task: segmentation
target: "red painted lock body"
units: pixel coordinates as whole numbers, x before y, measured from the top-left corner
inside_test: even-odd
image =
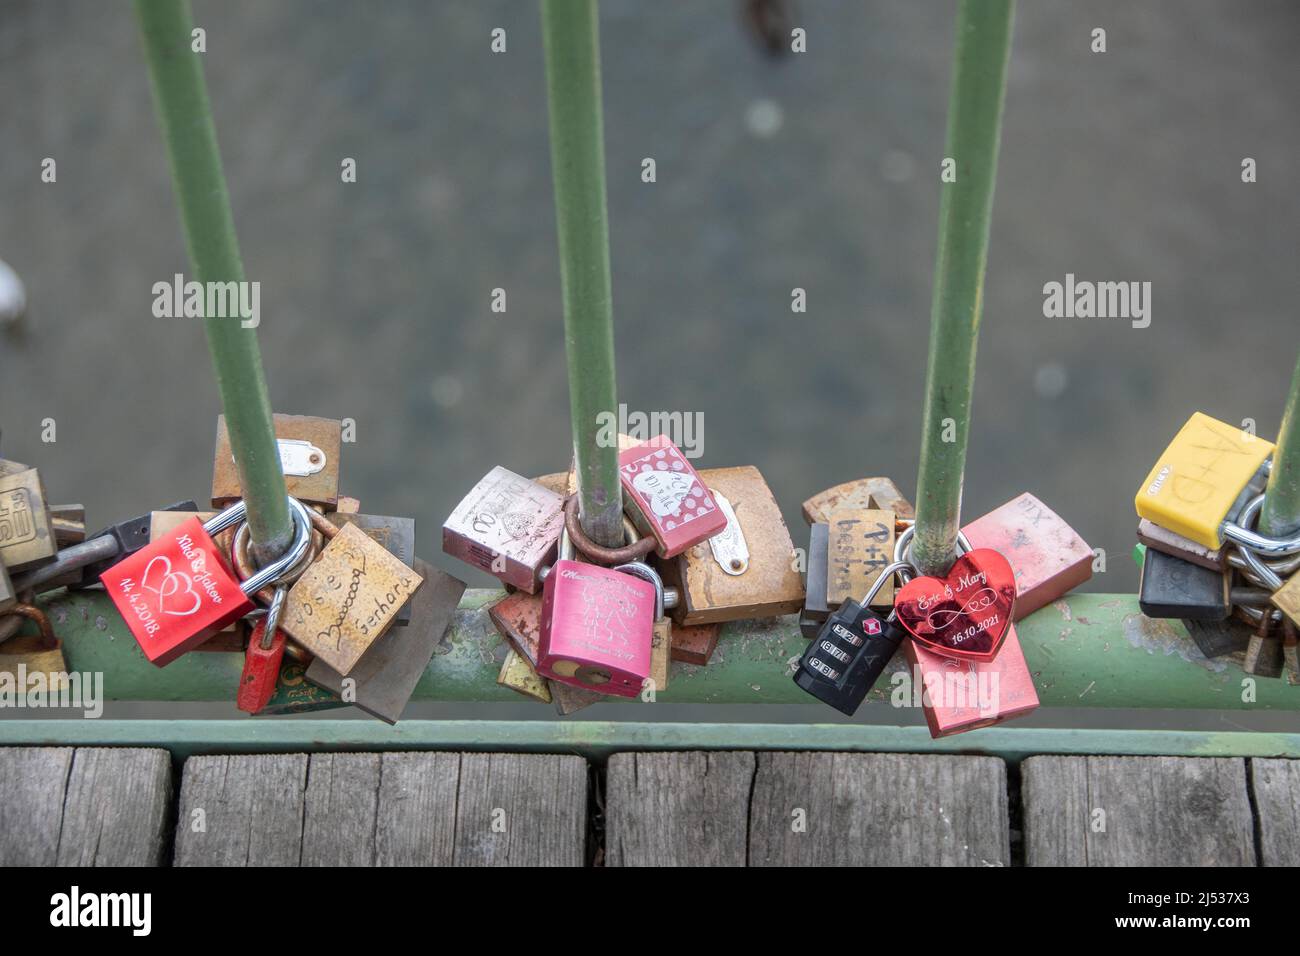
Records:
[[[285,634],[277,627],[272,637],[271,647],[262,648],[262,641],[265,634],[265,619],[260,619],[251,633],[245,656],[245,662],[238,689],[236,703],[239,710],[255,715],[266,707],[277,686],[285,645]]]
[[[201,520],[196,517],[183,522],[103,573],[99,578],[149,661],[157,666],[165,666],[255,608],[228,567],[212,538],[203,529]]]
[[[933,738],[939,738],[997,724],[1030,713],[1038,707],[1039,700],[1014,627],[1010,625],[995,659],[986,662],[948,657],[932,651],[913,640],[904,641],[906,655],[912,666],[913,701],[921,706]]]
[[[962,529],[972,548],[990,548],[1001,553],[1011,565],[1015,575],[1017,590],[1013,619],[1017,621],[1057,599],[1091,578],[1094,556],[1091,548],[1067,523],[1032,494],[1025,493],[968,524]]]
[[[600,693],[636,697],[651,672],[651,648],[656,599],[653,584],[632,575],[593,565],[560,559],[545,578],[537,669],[545,677]]]
[[[665,437],[659,436],[620,452],[619,458],[620,478],[623,487],[627,511],[642,534],[653,535],[657,542],[656,553],[663,558],[673,557],[723,531],[727,525],[727,518],[698,474],[678,447]]]

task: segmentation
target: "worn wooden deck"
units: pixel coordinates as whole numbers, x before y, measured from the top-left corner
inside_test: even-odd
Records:
[[[1300,865],[1300,760],[1036,755],[1015,766],[988,756],[782,752],[675,752],[615,754],[601,767],[576,756],[460,753],[335,753],[191,757],[178,767],[163,749],[0,748],[0,865],[584,865],[993,865]]]

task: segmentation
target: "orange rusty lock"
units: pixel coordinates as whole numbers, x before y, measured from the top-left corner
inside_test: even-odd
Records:
[[[37,625],[39,635],[20,635],[12,637],[0,644],[0,673],[11,674],[19,694],[26,694],[31,675],[44,675],[44,691],[56,693],[67,687],[67,669],[61,645],[46,614],[37,606],[26,603],[15,603],[2,616],[30,620]]]

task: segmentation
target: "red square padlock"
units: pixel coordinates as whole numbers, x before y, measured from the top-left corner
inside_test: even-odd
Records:
[[[619,469],[628,513],[641,533],[653,535],[657,542],[656,553],[662,558],[671,558],[723,531],[727,525],[727,517],[681,450],[663,435],[648,441],[628,448],[619,454]]]
[[[554,680],[606,694],[635,698],[651,672],[652,639],[656,602],[655,586],[633,575],[561,558],[552,568],[545,579],[537,667],[537,672]]]
[[[149,661],[159,667],[167,664],[253,610],[254,605],[224,561],[211,536],[204,529],[203,522],[197,517],[187,520],[103,573],[99,578]]]
[[[972,548],[990,548],[1001,553],[1011,565],[1015,575],[1017,593],[1012,620],[1018,621],[1090,579],[1094,557],[1092,549],[1071,526],[1032,494],[1026,493],[969,523],[962,529]]]
[[[904,641],[906,655],[911,664],[915,699],[919,699],[933,739],[940,738],[998,724],[1004,721],[1030,713],[1038,707],[1039,700],[1014,627],[1010,625],[996,657],[987,662],[947,657],[922,646],[915,640]]]

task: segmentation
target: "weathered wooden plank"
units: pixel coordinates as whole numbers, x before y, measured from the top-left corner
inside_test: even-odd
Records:
[[[759,753],[749,820],[751,865],[971,865],[1008,866],[1010,854],[1005,765],[995,757],[840,753]]]
[[[449,866],[455,862],[454,850],[456,829],[457,798],[460,776],[460,755],[453,753],[390,753],[383,756],[379,789],[379,810],[375,836],[375,863],[387,866]]]
[[[73,748],[0,748],[0,866],[52,866],[57,859],[67,781],[74,757]]]
[[[532,866],[581,866],[585,863],[588,769],[584,759],[572,756],[512,754],[465,754],[461,756],[455,846],[455,865]]]
[[[579,757],[501,754],[321,754],[314,755],[195,757],[185,765],[175,853],[176,865],[293,865],[330,866],[419,865],[582,865],[585,855],[587,764]]]
[[[1259,827],[1261,866],[1300,866],[1300,760],[1267,759],[1255,758],[1250,761],[1250,777]]]
[[[376,823],[379,811],[379,788],[381,777],[381,756],[377,754],[341,754],[322,753],[311,755],[308,770],[303,821],[301,862],[302,866],[369,866],[375,862]]]
[[[1091,807],[1089,803],[1087,757],[1037,756],[1021,762],[1022,784],[1021,793],[1026,864],[1032,866],[1086,866],[1088,861],[1087,839]]]
[[[174,853],[174,865],[243,866],[297,866],[301,860],[304,802],[309,757],[305,754],[280,755],[200,756],[190,758],[184,765]]]
[[[1090,865],[1221,866],[1254,865],[1253,821],[1248,798],[1245,763],[1239,759],[1195,759],[1166,757],[1040,756],[1027,759],[1022,765],[1025,818],[1026,862],[1030,865]]]
[[[311,756],[305,799],[302,860],[304,866],[451,865],[454,861],[460,758],[457,754],[392,753],[388,754],[316,754]]]
[[[672,753],[623,753],[610,756],[606,789],[606,866],[743,866],[746,862],[749,795],[755,772],[755,754],[747,752],[680,752]]]
[[[73,759],[64,802],[57,860],[59,866],[161,866],[168,839],[173,789],[170,754],[160,749],[77,748]]]
[[[169,755],[164,750],[97,748],[0,748],[0,866],[160,866],[166,841],[172,785]]]

